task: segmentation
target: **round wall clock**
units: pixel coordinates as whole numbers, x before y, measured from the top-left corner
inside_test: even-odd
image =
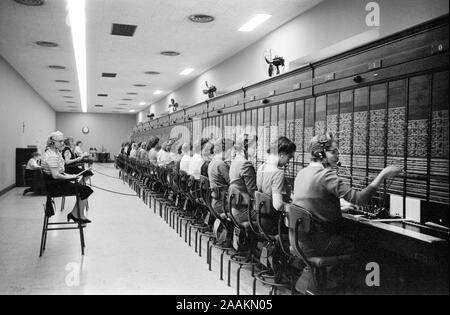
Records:
[[[89,132],[89,128],[86,126],[82,128],[82,132],[85,134],[88,134]]]

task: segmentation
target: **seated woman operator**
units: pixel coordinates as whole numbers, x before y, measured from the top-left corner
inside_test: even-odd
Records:
[[[299,245],[308,257],[321,256],[333,256],[351,253],[354,249],[353,243],[341,235],[342,216],[340,202],[340,197],[354,204],[367,203],[376,192],[378,186],[385,180],[397,175],[401,172],[401,168],[394,166],[389,166],[382,170],[369,186],[360,191],[349,186],[339,177],[334,169],[339,160],[339,152],[336,141],[330,133],[313,137],[309,146],[309,151],[311,155],[311,163],[299,172],[295,180],[293,203],[309,211],[312,215],[314,222],[314,231],[301,241]]]
[[[70,137],[64,140],[64,148],[61,153],[64,159],[65,163],[65,173],[70,174],[77,174],[83,171],[84,167],[77,163],[82,162],[84,158],[88,157],[88,154],[86,153],[79,157],[75,155],[72,148],[74,147],[73,138]],[[86,178],[94,175],[90,170],[85,171],[82,176],[86,179]]]
[[[250,135],[248,140],[245,135],[241,135],[236,139],[235,148],[236,157],[231,162],[229,174],[230,180],[230,188],[236,188],[244,194],[248,194],[250,198],[254,198],[254,194],[257,190],[256,179],[256,171],[251,161],[254,159],[256,152],[257,137]],[[249,220],[248,211],[248,205],[236,205],[231,210],[237,222],[241,224]],[[251,217],[253,220],[256,216],[252,209]]]
[[[64,141],[63,134],[58,131],[55,132],[51,133],[47,141],[47,148],[43,155],[41,164],[47,183],[47,189],[49,193],[68,194],[74,194],[77,190],[80,195],[77,200],[72,211],[67,216],[68,221],[72,220],[75,222],[88,223],[92,222],[84,216],[84,210],[86,207],[87,199],[93,192],[91,188],[76,182],[69,181],[67,180],[79,178],[78,176],[64,173],[64,160],[60,153],[64,146],[63,141]],[[79,205],[81,217],[78,217],[77,204]],[[56,180],[62,180],[60,179],[68,181],[61,181],[53,182]]]
[[[258,191],[264,193],[272,198],[272,204],[274,211],[269,215],[262,218],[262,222],[263,228],[271,234],[277,233],[278,225],[278,219],[280,212],[284,210],[285,203],[289,201],[290,193],[285,179],[284,168],[293,157],[296,150],[296,145],[287,138],[283,136],[271,144],[268,150],[269,155],[265,163],[264,163],[258,168],[257,175],[257,183]]]

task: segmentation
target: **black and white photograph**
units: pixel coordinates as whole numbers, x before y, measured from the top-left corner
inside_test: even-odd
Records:
[[[0,0],[0,295],[135,295],[166,296],[152,300],[168,310],[194,312],[279,311],[282,305],[302,303],[310,295],[449,295],[449,1],[441,0]]]

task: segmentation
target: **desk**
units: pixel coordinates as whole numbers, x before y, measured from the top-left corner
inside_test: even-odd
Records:
[[[97,158],[98,162],[105,163],[109,161],[110,159],[110,153],[102,152],[101,153],[97,153]]]
[[[448,231],[436,229],[409,221],[400,219],[373,220],[354,215],[344,213],[343,217],[346,222],[354,227],[356,241],[364,240],[377,245],[380,248],[394,253],[399,256],[414,260],[419,263],[427,265],[446,265],[448,269],[449,256]]]

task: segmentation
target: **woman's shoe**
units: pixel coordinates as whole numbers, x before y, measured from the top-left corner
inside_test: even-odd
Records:
[[[71,220],[75,222],[76,223],[80,222],[83,223],[83,220],[80,219],[75,217],[72,213],[69,213],[67,216],[67,221],[69,222]]]

